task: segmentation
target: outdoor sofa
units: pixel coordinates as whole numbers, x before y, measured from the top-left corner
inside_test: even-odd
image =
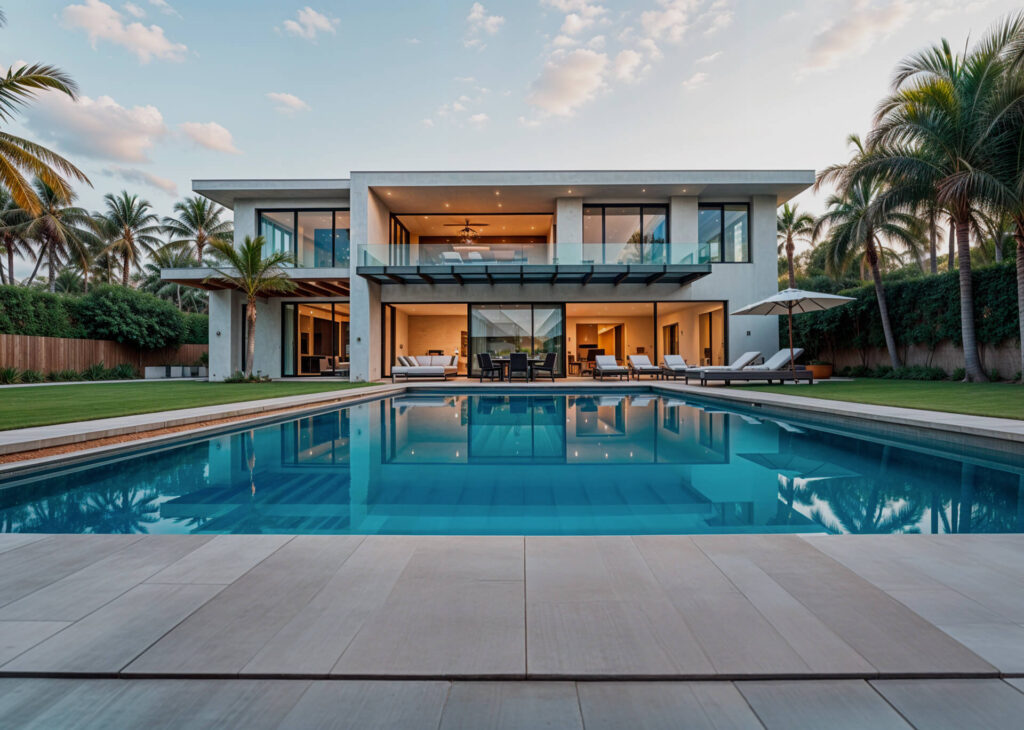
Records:
[[[399,365],[392,367],[392,383],[397,377],[412,378],[440,378],[447,381],[448,376],[455,376],[458,371],[458,354],[449,356],[398,356]]]
[[[628,358],[630,370],[635,378],[639,380],[641,375],[650,375],[655,377],[655,379],[659,379],[662,372],[660,368],[652,363],[647,355],[629,355]]]
[[[776,353],[762,364],[746,366],[737,370],[710,367],[689,369],[685,374],[686,382],[691,378],[697,379],[703,387],[710,381],[720,381],[728,385],[733,381],[766,381],[770,384],[777,380],[782,383],[788,380],[796,382],[806,380],[809,384],[813,384],[813,377],[811,371],[802,366],[796,366],[794,370],[789,367],[791,356],[790,350],[786,348]],[[803,352],[801,348],[793,348],[792,357],[795,361]]]
[[[618,376],[620,380],[629,377],[629,369],[618,365],[614,357],[610,355],[598,355],[594,357],[593,373],[592,378],[603,380],[605,376]]]

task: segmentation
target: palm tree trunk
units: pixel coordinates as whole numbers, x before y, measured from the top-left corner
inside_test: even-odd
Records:
[[[27,280],[24,281],[24,286],[29,286],[34,279],[39,269],[44,257],[43,254],[43,250],[41,249],[37,257],[36,263],[30,276]]]
[[[1002,233],[1000,233],[1000,236],[996,237],[994,241],[994,259],[996,263],[1003,263],[1002,238]]]
[[[984,382],[988,380],[983,371],[980,361],[975,324],[972,275],[969,242],[969,222],[966,216],[956,225],[958,252],[962,339],[965,363],[965,382]]]
[[[48,285],[48,289],[50,293],[55,293],[55,276],[54,247],[51,241],[47,246]]]
[[[873,238],[868,240],[868,257],[882,324],[886,345],[890,358],[892,368],[902,368],[902,363],[899,357],[888,311],[886,298],[878,264],[878,259]]]
[[[205,242],[201,238],[197,237],[196,243],[197,261],[198,265],[202,267],[203,261],[203,251],[205,246]]]
[[[786,241],[786,252],[788,268],[788,274],[789,288],[796,288],[794,265],[794,243],[791,235],[788,235]]]
[[[953,271],[955,267],[955,260],[956,256],[955,251],[955,239],[956,228],[954,220],[951,217],[949,223],[948,246],[948,270]]]
[[[930,247],[929,251],[930,259],[930,271],[933,275],[937,273],[937,238],[938,234],[936,217],[933,212],[929,217],[929,227]]]
[[[247,321],[247,347],[246,370],[246,375],[248,378],[252,374],[255,344],[255,333],[256,315],[255,298],[249,298],[247,305],[246,315]]]
[[[7,248],[8,265],[7,267],[9,282],[12,286],[17,283],[14,274],[14,255],[13,244]]]
[[[130,262],[128,253],[126,251],[123,256],[122,281],[123,286],[128,287],[130,279]]]
[[[1017,300],[1018,311],[1020,346],[1022,369],[1024,369],[1024,216],[1017,221],[1016,240],[1016,260]],[[1022,375],[1022,383],[1024,383],[1024,375]]]

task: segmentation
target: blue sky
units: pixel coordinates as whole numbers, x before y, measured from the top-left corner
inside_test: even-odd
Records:
[[[189,189],[192,177],[345,177],[353,169],[819,168],[845,156],[845,135],[865,131],[899,57],[947,35],[957,47],[1018,5],[1004,0],[639,0],[557,0],[410,2],[207,0],[20,0],[3,3],[9,22],[0,33],[0,65],[40,61],[58,65],[73,75],[82,89],[80,103],[47,97],[13,128],[64,152],[90,175],[94,188],[80,190],[82,204],[98,209],[103,193],[126,187],[148,197],[162,214]]]

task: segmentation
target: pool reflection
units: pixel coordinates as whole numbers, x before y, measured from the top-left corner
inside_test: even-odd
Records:
[[[93,532],[492,534],[609,534],[743,532],[1024,532],[1024,480],[1020,469],[992,463],[959,461],[943,454],[809,428],[692,402],[640,394],[481,395],[416,395],[369,403],[32,479],[0,491],[0,532]]]

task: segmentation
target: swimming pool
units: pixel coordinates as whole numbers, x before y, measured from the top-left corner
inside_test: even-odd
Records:
[[[361,403],[206,438],[196,438],[0,483],[0,532],[106,533],[487,534],[645,534],[823,532],[1024,532],[1024,469],[1021,465],[954,457],[930,448],[804,425],[706,401],[659,396],[643,390],[517,394],[475,390],[471,393],[430,392]]]

